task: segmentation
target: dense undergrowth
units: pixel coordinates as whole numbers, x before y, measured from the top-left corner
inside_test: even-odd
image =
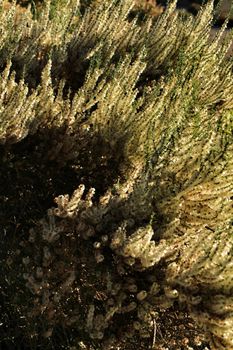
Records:
[[[227,20],[211,44],[209,38],[213,14],[213,1],[209,1],[195,17],[176,11],[176,1],[172,1],[158,19],[137,13],[133,1],[105,1],[97,6],[65,1],[55,3],[45,2],[30,10],[3,3],[0,8],[0,122],[1,162],[0,166],[1,204],[0,222],[1,226],[0,258],[1,262],[1,317],[0,340],[2,347],[26,349],[142,349],[185,348],[184,338],[197,350],[206,345],[202,331],[211,349],[233,349],[233,270],[232,259],[233,245],[232,226],[233,172],[232,121],[233,111],[232,58],[226,57],[232,38],[232,32],[220,42]],[[177,323],[187,328],[187,332],[177,331]],[[200,328],[194,326],[190,316]]]

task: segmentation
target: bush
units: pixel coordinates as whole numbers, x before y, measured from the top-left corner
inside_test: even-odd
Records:
[[[158,19],[138,17],[131,1],[106,1],[82,12],[73,0],[64,1],[52,6],[48,0],[37,16],[32,16],[30,10],[18,11],[15,4],[0,7],[1,38],[0,43],[0,89],[1,193],[2,213],[0,217],[2,227],[1,252],[2,285],[1,289],[2,317],[1,341],[4,346],[19,346],[21,340],[23,348],[110,349],[146,349],[150,346],[155,349],[168,344],[168,339],[157,336],[156,329],[163,326],[171,315],[188,312],[203,329],[212,349],[229,349],[233,347],[232,268],[233,235],[232,226],[233,172],[232,131],[233,100],[232,59],[225,57],[233,37],[231,33],[220,42],[225,24],[213,41],[209,42],[214,1],[209,1],[200,11],[196,18],[176,11],[176,1],[172,1]],[[196,328],[189,335],[192,343],[201,331]],[[173,349],[181,346],[177,336]]]

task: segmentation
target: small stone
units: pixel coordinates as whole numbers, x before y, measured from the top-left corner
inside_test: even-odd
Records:
[[[95,249],[99,249],[101,247],[101,243],[99,242],[95,242],[94,241],[93,246]]]

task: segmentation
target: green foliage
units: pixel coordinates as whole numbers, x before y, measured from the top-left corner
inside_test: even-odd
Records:
[[[232,32],[220,43],[226,22],[212,43],[208,40],[213,16],[213,1],[209,1],[195,18],[175,11],[176,1],[171,1],[165,12],[156,20],[149,17],[142,22],[132,12],[134,3],[130,1],[105,1],[93,11],[92,7],[82,14],[77,3],[65,0],[53,6],[47,1],[39,15],[33,18],[29,10],[18,14],[15,3],[8,9],[0,5],[0,139],[2,146],[1,173],[5,172],[15,188],[15,203],[11,204],[8,193],[1,195],[3,204],[1,260],[4,277],[2,295],[5,305],[3,313],[9,325],[11,313],[15,318],[15,338],[23,336],[24,342],[32,347],[54,347],[60,333],[68,335],[69,348],[134,349],[136,343],[147,349],[153,337],[153,347],[159,346],[153,336],[155,323],[159,324],[161,313],[185,307],[205,331],[212,349],[233,349],[233,310],[232,306],[233,276],[232,258],[233,248],[232,210],[233,186],[233,110],[232,59],[225,56],[232,40]],[[23,168],[33,177],[30,191],[25,183]],[[9,218],[15,217],[17,236],[9,223]],[[2,338],[5,342],[14,336],[6,329]],[[22,213],[17,212],[18,203],[25,204]],[[55,197],[56,208],[52,207],[51,199]],[[18,186],[20,197],[16,196]]]

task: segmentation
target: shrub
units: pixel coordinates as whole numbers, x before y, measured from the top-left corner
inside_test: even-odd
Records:
[[[155,336],[156,325],[161,324],[162,314],[185,309],[205,331],[212,350],[233,348],[232,269],[232,207],[233,190],[232,113],[233,107],[232,58],[225,58],[233,37],[231,33],[220,42],[226,22],[211,44],[209,38],[213,14],[213,1],[209,1],[200,11],[196,18],[176,11],[176,1],[172,1],[158,19],[145,17],[143,21],[132,11],[134,4],[130,1],[106,1],[81,13],[77,4],[71,0],[53,7],[47,1],[39,15],[33,18],[29,9],[19,14],[14,3],[7,10],[2,5],[0,11],[1,34],[0,45],[1,98],[0,123],[2,190],[2,214],[1,267],[4,278],[1,291],[3,323],[2,340],[6,344],[23,339],[23,346],[56,348],[67,340],[65,347],[71,349],[113,348],[134,349],[136,345],[144,349],[150,344],[157,349],[159,345]],[[56,207],[50,201],[55,197]]]

